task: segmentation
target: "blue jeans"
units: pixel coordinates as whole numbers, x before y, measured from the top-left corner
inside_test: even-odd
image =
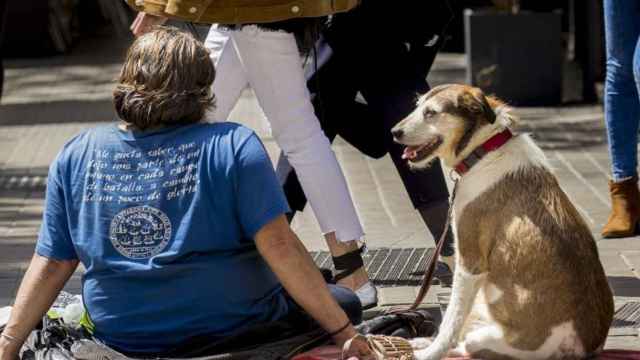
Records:
[[[328,284],[329,291],[337,301],[339,306],[344,310],[347,316],[351,321],[355,325],[360,324],[362,321],[363,312],[361,303],[357,295],[351,290],[338,285]]]
[[[175,358],[198,357],[220,354],[272,343],[290,338],[318,329],[319,325],[288,295],[289,313],[283,318],[275,322],[254,325],[244,329],[237,334],[222,338],[215,335],[202,335],[194,337],[174,349],[164,353],[154,354],[124,352],[123,349],[113,348],[131,357],[148,358]],[[329,291],[350,320],[352,324],[359,324],[362,320],[362,308],[359,299],[355,293],[349,289],[336,285],[328,284]]]
[[[640,115],[640,0],[604,0],[605,33],[606,37],[607,69],[605,88],[605,119],[607,130],[609,151],[611,162],[613,180],[617,181],[637,175],[637,154],[638,132]]]
[[[338,285],[331,284],[327,284],[329,290],[331,294],[350,320],[352,324],[356,325],[362,322],[362,314],[363,316],[362,306],[358,297],[352,290]],[[289,298],[290,313],[299,313],[297,314],[292,314],[295,319],[296,315],[306,313],[293,299]]]

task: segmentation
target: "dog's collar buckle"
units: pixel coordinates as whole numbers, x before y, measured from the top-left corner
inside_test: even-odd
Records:
[[[480,146],[474,150],[471,154],[464,159],[454,167],[455,172],[460,176],[464,175],[466,173],[479,161],[488,153],[499,148],[509,141],[513,137],[513,133],[508,129],[505,130],[493,136]]]

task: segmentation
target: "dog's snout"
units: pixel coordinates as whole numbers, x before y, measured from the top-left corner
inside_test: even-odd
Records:
[[[401,139],[403,136],[404,135],[404,131],[403,130],[398,128],[395,128],[391,131],[393,136],[397,139]]]

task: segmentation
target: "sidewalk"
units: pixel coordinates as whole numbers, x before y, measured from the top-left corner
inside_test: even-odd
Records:
[[[118,75],[120,59],[127,44],[104,39],[77,48],[72,56],[33,60],[7,60],[7,79],[4,97],[0,106],[0,306],[11,304],[19,281],[31,256],[43,209],[43,195],[48,165],[64,142],[82,130],[113,119],[111,104],[112,79]],[[597,239],[601,257],[615,293],[617,309],[625,306],[627,316],[614,323],[607,347],[639,349],[640,307],[631,302],[640,302],[640,239],[600,240],[599,231],[607,217],[609,206],[607,187],[608,159],[601,106],[567,106],[555,108],[521,108],[516,111],[522,118],[518,131],[531,133],[546,153],[564,188],[586,220]],[[412,206],[389,158],[374,160],[364,157],[344,142],[337,141],[334,148],[341,163],[366,232],[369,247],[403,249],[432,247],[434,242]],[[262,113],[248,90],[230,118],[256,129],[263,139],[274,161],[279,150],[268,133]],[[433,86],[445,82],[463,82],[464,56],[443,53],[437,60],[430,79]],[[311,251],[325,249],[319,229],[311,211],[307,209],[293,224],[295,230]],[[382,288],[382,305],[409,304],[417,291],[414,286],[396,286]],[[390,267],[404,273],[411,256],[401,256],[398,250]],[[77,293],[80,288],[80,273],[72,279],[67,289]],[[435,306],[437,292],[447,292],[436,285],[426,301]],[[97,55],[93,49],[102,49]]]

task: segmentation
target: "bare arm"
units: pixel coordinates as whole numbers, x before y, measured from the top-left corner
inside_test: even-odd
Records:
[[[256,234],[255,239],[258,250],[293,299],[327,331],[331,333],[343,327],[349,320],[347,316],[330,293],[322,276],[304,246],[290,228],[284,216],[280,216],[265,226]],[[340,346],[357,334],[356,329],[351,325],[334,336],[334,341]],[[370,355],[367,344],[354,341],[351,347],[355,355]]]
[[[4,337],[0,337],[0,360],[16,359],[23,342],[55,300],[60,291],[78,266],[78,260],[64,261],[59,261],[43,257],[36,254],[32,259],[20,286],[12,311],[10,319],[3,333],[19,341],[13,341]]]

